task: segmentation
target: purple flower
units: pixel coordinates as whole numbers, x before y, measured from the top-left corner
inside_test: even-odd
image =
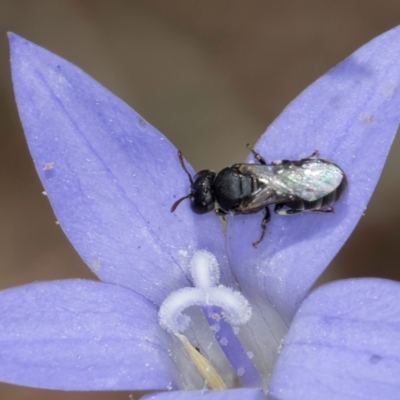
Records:
[[[263,242],[255,250],[250,243],[259,237],[261,214],[229,217],[225,234],[213,213],[199,216],[191,212],[187,200],[173,213],[168,212],[174,201],[188,193],[189,183],[172,144],[140,116],[75,66],[18,36],[10,35],[13,80],[19,112],[34,162],[61,227],[83,259],[102,282],[79,279],[37,283],[0,291],[0,379],[5,382],[51,389],[78,390],[151,390],[164,391],[144,397],[148,399],[317,399],[396,399],[400,390],[400,283],[378,279],[347,280],[325,285],[307,296],[308,290],[350,234],[365,208],[377,181],[400,119],[400,26],[371,41],[311,85],[271,125],[255,147],[267,160],[304,158],[318,148],[322,157],[338,163],[348,175],[349,187],[332,215],[307,213],[289,217],[273,215]],[[208,390],[201,373],[207,376],[207,386],[225,387],[230,390]]]

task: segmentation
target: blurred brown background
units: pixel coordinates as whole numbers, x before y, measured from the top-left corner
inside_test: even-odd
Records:
[[[254,142],[291,99],[315,79],[370,39],[400,23],[400,0],[303,0],[270,1],[264,0],[119,0],[115,1],[95,0],[0,0],[0,284],[0,289],[38,280],[74,277],[93,277],[54,222],[54,217],[37,178],[26,147],[13,98],[10,78],[8,45],[5,33],[10,30],[62,56],[79,66],[132,106],[179,147],[196,169],[219,168],[245,159],[247,153],[245,143]],[[358,276],[377,276],[400,280],[400,237],[400,211],[396,206],[400,199],[400,137],[393,148],[381,180],[368,209],[350,240],[324,275],[324,280]],[[5,384],[0,386],[0,399],[90,400],[121,399],[134,398],[128,393],[70,393],[29,389]]]

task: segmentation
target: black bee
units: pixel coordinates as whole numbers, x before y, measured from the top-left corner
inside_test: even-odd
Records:
[[[189,178],[191,186],[189,194],[176,201],[170,209],[173,213],[182,200],[189,198],[193,212],[201,214],[214,210],[217,215],[255,213],[265,209],[265,215],[261,223],[262,231],[260,239],[253,243],[254,248],[263,240],[270,217],[269,205],[275,205],[274,212],[281,215],[287,215],[305,212],[334,212],[333,205],[340,197],[347,185],[346,175],[340,167],[328,160],[317,158],[318,151],[314,151],[310,157],[298,160],[278,160],[268,164],[262,156],[252,149],[250,149],[260,164],[235,164],[222,170],[218,174],[210,170],[204,170],[199,172],[192,178],[183,161],[182,152],[178,152],[179,162]]]

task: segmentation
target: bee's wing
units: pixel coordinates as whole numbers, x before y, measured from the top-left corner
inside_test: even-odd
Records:
[[[298,200],[311,201],[317,200],[327,195],[336,189],[340,184],[344,178],[344,173],[338,166],[327,160],[311,158],[297,161],[291,161],[281,164],[271,164],[267,165],[251,164],[242,164],[240,168],[242,172],[254,175],[262,185],[243,203],[241,212],[248,210],[259,210],[268,205]]]
[[[336,165],[326,160],[312,158],[293,162],[276,169],[270,182],[271,187],[279,194],[285,194],[290,197],[294,196],[298,199],[311,202],[319,199],[334,191],[341,183],[344,178],[344,172]]]
[[[246,164],[241,164],[239,168],[241,172],[250,174],[256,177],[260,185],[258,189],[254,191],[248,199],[244,200],[238,209],[241,213],[245,213],[256,212],[271,204],[279,203],[290,200],[290,196],[286,192],[278,193],[277,192],[271,183],[274,178],[276,166],[272,165]]]
[[[238,208],[242,214],[243,213],[255,212],[259,211],[267,206],[272,204],[281,203],[289,200],[289,197],[286,195],[279,195],[271,188],[266,186],[261,188],[253,193],[250,197],[242,202],[242,204]]]

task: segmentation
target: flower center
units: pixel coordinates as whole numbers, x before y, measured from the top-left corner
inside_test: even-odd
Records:
[[[200,306],[213,334],[235,374],[243,386],[252,387],[262,387],[262,378],[251,360],[252,354],[246,352],[237,336],[237,326],[245,324],[250,320],[252,313],[251,305],[242,294],[228,287],[219,284],[220,273],[217,260],[213,254],[204,249],[195,253],[190,262],[190,272],[194,287],[182,288],[170,294],[161,305],[159,312],[159,322],[164,329],[177,336],[187,351],[192,360],[210,388],[215,389],[222,389],[230,385],[226,385],[218,374],[218,368],[214,368],[211,362],[200,354],[183,334],[191,324],[191,318],[184,311],[193,306]],[[196,331],[196,336],[202,333]]]

